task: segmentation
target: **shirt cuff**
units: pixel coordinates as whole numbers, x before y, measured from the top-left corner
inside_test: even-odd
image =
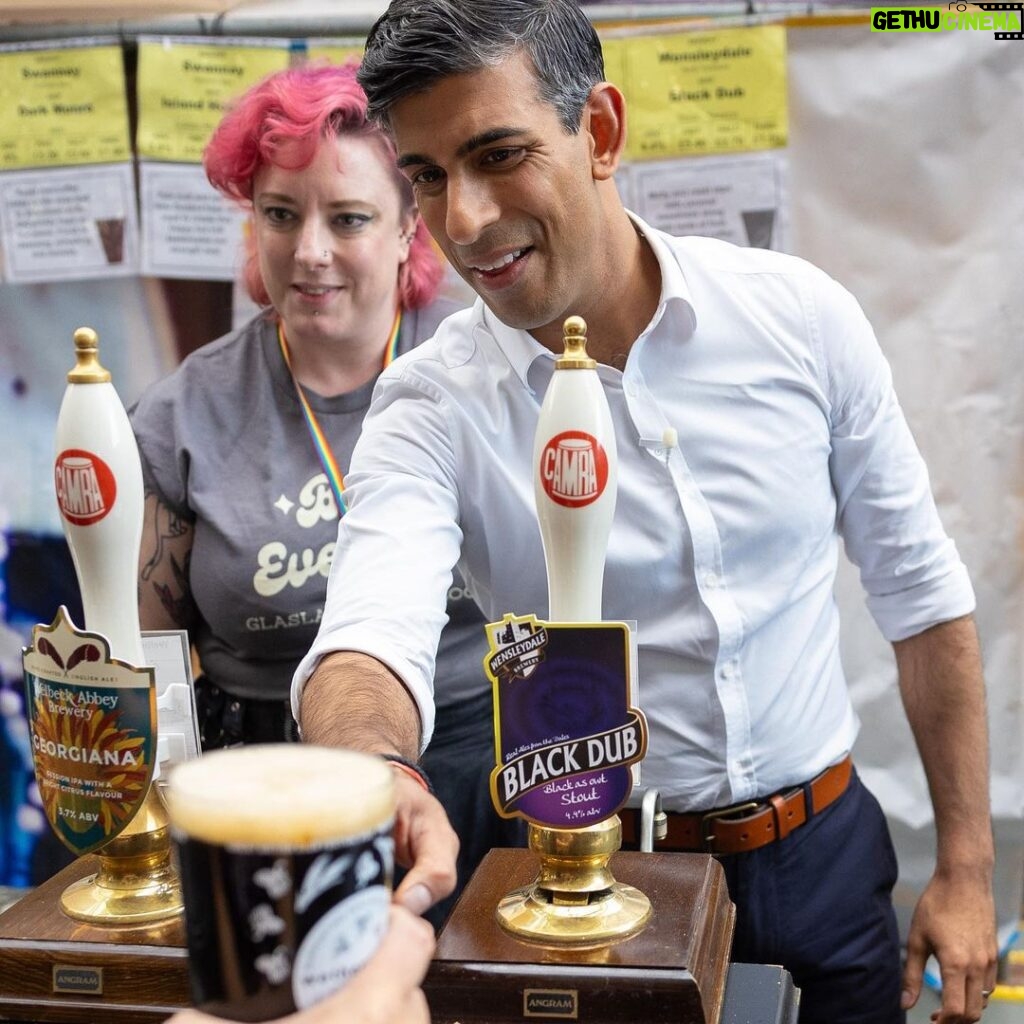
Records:
[[[432,689],[410,663],[394,656],[394,651],[386,654],[369,644],[345,640],[344,636],[334,633],[329,640],[318,637],[309,651],[300,662],[293,676],[291,688],[291,710],[301,732],[302,724],[300,713],[302,696],[306,683],[315,670],[321,659],[334,652],[344,650],[369,655],[384,664],[400,681],[416,705],[421,725],[421,737],[420,754],[425,749],[433,733],[435,717],[435,708]]]
[[[939,579],[927,581],[909,589],[884,595],[869,595],[867,602],[870,611],[885,639],[891,643],[906,639],[934,626],[972,613],[976,605],[975,595],[966,567],[961,563]]]

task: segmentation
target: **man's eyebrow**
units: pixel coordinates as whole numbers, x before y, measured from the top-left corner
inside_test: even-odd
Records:
[[[525,129],[512,126],[499,126],[479,133],[471,137],[459,146],[456,152],[456,156],[465,156],[477,149],[497,141],[524,134]],[[413,165],[431,165],[435,163],[429,156],[416,153],[408,153],[400,156],[397,161],[398,168],[403,168]]]

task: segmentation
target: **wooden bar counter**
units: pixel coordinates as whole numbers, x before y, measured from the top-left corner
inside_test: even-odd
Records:
[[[83,857],[0,914],[0,1020],[56,1024],[156,1024],[189,1004],[184,927],[180,917],[158,925],[114,929],[100,928],[74,921],[60,911],[58,901],[64,887],[97,869],[96,857]],[[780,967],[731,963],[726,971],[717,1024],[796,1024],[799,996],[788,973]],[[451,1020],[435,986],[457,981],[449,972],[461,956],[462,935],[450,927],[458,921],[455,914],[439,939],[438,955],[426,984],[436,1024]],[[463,1019],[476,1022],[489,1019],[480,1009],[493,999],[494,975],[500,965],[483,963],[478,999],[475,991],[467,996],[476,1014]],[[527,947],[493,933],[494,946],[484,956],[506,958],[505,942],[517,947],[509,967],[535,960]],[[654,857],[644,869],[646,882],[656,881],[658,857],[694,857],[693,877],[703,879],[699,855],[615,855],[636,865],[638,857]],[[610,974],[629,959],[630,953],[619,950],[606,965]],[[562,1015],[529,1014],[530,1022],[567,1019]],[[491,857],[519,857],[523,851],[493,851]],[[538,981],[544,976],[543,956],[538,964]],[[685,1007],[680,1008],[679,1024],[686,1024]],[[712,949],[717,939],[710,932],[707,941]],[[500,1016],[492,1024],[501,1024],[512,1017]],[[632,1024],[649,1024],[646,1015]],[[589,970],[602,970],[598,961]],[[660,934],[660,925],[648,937]]]
[[[181,915],[166,922],[127,928],[102,928],[69,919],[59,908],[59,896],[69,884],[98,870],[98,858],[85,855],[0,914],[0,1020],[47,1022],[64,1024],[155,1024],[190,1003],[184,925]]]

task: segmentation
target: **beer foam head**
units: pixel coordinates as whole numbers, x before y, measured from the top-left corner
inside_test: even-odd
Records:
[[[365,753],[306,744],[280,743],[252,745],[211,752],[172,769],[165,790],[172,826],[194,838],[223,845],[275,847],[301,849],[377,830],[394,818],[394,772],[385,760]]]

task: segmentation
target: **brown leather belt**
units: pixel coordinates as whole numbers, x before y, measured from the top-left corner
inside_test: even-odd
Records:
[[[785,837],[838,799],[846,790],[852,774],[852,759],[848,756],[802,786],[758,800],[700,813],[667,813],[668,830],[665,838],[654,842],[654,850],[700,851],[718,854],[732,854],[754,850]],[[637,809],[623,809],[620,814],[624,847],[639,843],[640,817]]]

